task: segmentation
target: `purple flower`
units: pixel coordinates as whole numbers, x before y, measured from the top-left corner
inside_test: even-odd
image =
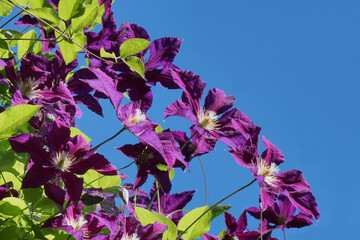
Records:
[[[240,145],[244,145],[249,135],[241,132],[239,127],[232,124],[232,121],[237,121],[238,119],[234,117],[234,113],[239,110],[231,109],[233,110],[228,111],[232,106],[235,100],[233,96],[226,95],[223,91],[216,88],[210,90],[205,99],[205,103],[203,107],[200,106],[200,102],[206,85],[199,77],[191,72],[174,69],[173,68],[172,73],[174,81],[179,87],[183,89],[182,100],[178,100],[167,107],[165,111],[165,118],[172,116],[179,116],[187,118],[194,124],[191,128],[191,132],[193,136],[193,141],[197,148],[194,155],[208,152],[214,149],[215,144],[218,139],[226,144],[230,146]]]
[[[137,188],[144,184],[149,174],[153,175],[156,178],[164,192],[169,192],[171,187],[168,171],[161,170],[156,166],[159,164],[166,165],[170,169],[173,167],[188,167],[188,163],[183,160],[179,147],[177,146],[171,132],[164,132],[156,133],[151,131],[147,131],[140,136],[141,143],[134,145],[125,145],[117,149],[128,157],[135,160],[138,168],[134,188]]]
[[[222,240],[230,240],[234,239],[243,240],[257,240],[260,236],[261,234],[257,231],[245,231],[247,228],[247,220],[246,211],[245,209],[239,218],[238,221],[230,214],[226,212],[225,213],[224,217],[225,217],[226,230],[226,234],[220,239]],[[217,237],[213,236],[209,234],[204,234],[203,237],[204,240],[221,240]]]
[[[153,195],[156,194],[156,187],[154,182],[150,191],[149,195],[145,192],[144,192],[139,189],[137,190],[136,199],[136,206],[141,207],[146,209],[149,207],[151,200],[154,196],[154,200],[150,209],[154,212],[159,213],[159,212],[163,215],[167,217],[171,220],[176,224],[178,223],[183,216],[183,210],[186,205],[190,202],[196,190],[190,191],[185,191],[181,193],[169,194],[171,193],[165,193],[159,188],[160,200],[160,212],[158,206],[158,197]],[[130,198],[130,203],[131,201],[133,207],[135,191],[129,188],[130,193],[133,197]],[[126,184],[127,187],[132,187],[132,184]]]
[[[46,228],[50,227],[65,231],[78,240],[87,239],[104,239],[99,235],[95,235],[103,229],[105,225],[99,221],[97,217],[90,214],[83,216],[82,215],[83,206],[79,201],[66,209],[61,215],[50,219],[41,227]]]
[[[26,133],[9,138],[9,141],[14,151],[19,152],[26,152],[30,154],[30,161],[29,168],[23,180],[22,185],[23,188],[36,188],[47,183],[57,177],[63,180],[65,185],[72,200],[77,200],[81,196],[83,180],[77,177],[75,174],[84,174],[90,169],[94,169],[100,173],[107,175],[114,175],[118,174],[115,168],[101,155],[96,153],[90,152],[91,147],[82,136],[78,135],[74,137],[70,138],[70,129],[54,121],[45,128],[46,131],[43,136],[38,136]]]
[[[306,215],[301,212],[295,215],[296,208],[291,202],[289,198],[282,194],[278,198],[278,204],[276,203],[264,211],[263,212],[263,219],[265,219],[270,226],[270,228],[278,228],[282,229],[287,228],[299,228],[311,225],[313,218]],[[257,207],[253,207],[248,209],[247,208],[247,212],[255,218],[260,219],[261,210]]]

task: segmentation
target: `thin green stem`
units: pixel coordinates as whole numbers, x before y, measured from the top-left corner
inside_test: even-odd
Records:
[[[179,235],[177,239],[178,240],[179,240],[184,233],[189,229],[202,217],[207,213],[213,208],[224,201],[237,193],[253,184],[256,180],[257,179],[255,179],[251,181],[251,182],[235,191],[222,199],[208,208],[207,211],[206,211],[197,218],[181,233]]]
[[[159,185],[157,184],[156,187],[156,189],[154,193],[148,206],[148,209],[146,210],[150,210],[151,207],[153,202],[154,202],[155,196],[156,196],[158,191],[159,191]],[[157,183],[157,180],[156,182]]]
[[[111,137],[104,141],[99,144],[91,149],[89,152],[91,152],[98,148],[109,141],[113,139],[123,132],[126,128],[124,126],[121,130]]]
[[[185,147],[191,140],[195,135],[197,132],[196,130],[191,136],[183,145],[180,149],[181,152]]]
[[[166,216],[168,218],[172,215],[178,212],[180,212],[184,211],[188,213],[190,211],[188,211],[184,209],[178,209],[180,210],[175,210],[175,211],[171,213]]]
[[[160,198],[159,188],[159,184],[156,179],[156,186],[157,190],[156,193],[157,197],[158,211],[159,215],[161,213],[161,209]]]
[[[0,173],[4,182],[5,185],[8,190],[11,197],[13,197],[12,192],[11,194],[11,189],[9,188],[11,188],[8,184],[1,170],[0,169]]]
[[[286,240],[285,228],[283,228],[283,232],[284,240]]]
[[[203,174],[204,180],[205,196],[205,204],[208,205],[208,199],[207,186],[207,182],[204,168],[201,160],[199,156],[198,157],[199,163],[200,163]]]
[[[83,187],[86,187],[93,183],[94,182],[106,176],[107,175],[103,175],[99,177],[100,178],[95,179],[89,183],[88,183]],[[135,163],[137,161],[134,161],[129,164],[125,166],[118,169],[116,170],[119,171],[125,169]],[[109,187],[111,188],[106,188],[108,189],[115,188],[113,187]],[[116,188],[118,187],[117,185]]]
[[[32,39],[18,38],[12,38],[8,39],[1,39],[4,40],[11,40],[9,41],[16,40],[22,40],[33,41],[37,41],[50,42],[54,42],[52,40],[48,40],[36,39]]]

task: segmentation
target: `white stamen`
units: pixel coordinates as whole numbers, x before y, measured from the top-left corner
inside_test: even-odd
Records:
[[[16,86],[20,91],[23,96],[30,99],[37,97],[37,92],[39,92],[39,90],[36,90],[37,87],[39,83],[35,78],[28,77],[30,78],[28,78],[24,80],[20,80],[16,82]]]
[[[146,116],[140,109],[136,109],[135,113],[132,117],[131,115],[128,119],[128,122],[132,124],[136,124],[144,122],[146,120]]]
[[[136,233],[134,233],[131,235],[130,236],[126,233],[124,233],[121,239],[122,240],[140,240],[140,237],[139,239]]]
[[[65,218],[66,222],[66,223],[68,226],[72,226],[74,230],[74,232],[81,229],[87,222],[88,221],[83,218],[84,217],[79,217],[79,219],[77,220],[73,218],[69,217],[71,218]]]
[[[71,156],[68,152],[62,151],[63,152],[55,153],[53,159],[53,164],[57,169],[66,171],[70,169],[71,166],[75,159],[75,157]]]
[[[197,116],[198,122],[198,126],[210,131],[217,130],[219,127],[217,116],[216,112],[209,110],[202,109],[198,112]]]
[[[270,163],[272,164],[269,166],[267,165],[265,160],[261,159],[260,158],[260,162],[258,164],[258,170],[257,175],[263,175],[264,177],[264,181],[270,186],[274,187],[276,186],[275,184],[278,180],[276,176],[274,176],[274,173],[278,172],[279,170],[278,166],[274,163]]]

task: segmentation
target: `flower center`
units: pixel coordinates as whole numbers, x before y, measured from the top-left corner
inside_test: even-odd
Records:
[[[136,124],[142,122],[144,122],[146,119],[146,115],[143,113],[142,113],[140,109],[136,109],[135,113],[132,117],[131,115],[128,119],[128,122],[132,124]]]
[[[216,112],[209,110],[202,109],[198,112],[197,116],[198,122],[198,126],[210,131],[215,130],[217,130],[219,127],[217,116]]]
[[[140,237],[139,239],[136,233],[135,233],[129,236],[127,233],[124,233],[121,239],[122,240],[140,240]]]
[[[264,177],[264,181],[269,185],[273,187],[275,187],[275,184],[278,180],[276,176],[274,176],[274,173],[278,172],[279,170],[278,166],[274,163],[270,163],[272,164],[269,166],[266,164],[265,160],[261,159],[258,165],[258,170],[257,175],[263,175]]]
[[[70,153],[63,151],[62,152],[56,153],[55,154],[53,158],[53,164],[56,168],[57,169],[65,171],[69,170],[71,166],[75,159],[75,157],[68,154]]]
[[[37,87],[39,83],[35,78],[32,78],[30,77],[24,80],[21,80],[16,83],[17,88],[18,88],[23,96],[28,98],[31,99],[36,97],[36,93],[40,90],[35,90]]]
[[[79,219],[77,220],[73,218],[69,217],[71,218],[65,218],[66,220],[66,222],[68,226],[72,226],[74,230],[74,232],[81,229],[87,222],[88,221],[83,218],[84,217],[79,217]]]

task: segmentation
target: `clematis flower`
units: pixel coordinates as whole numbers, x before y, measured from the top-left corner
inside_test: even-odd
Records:
[[[301,171],[294,169],[283,172],[279,172],[279,165],[284,162],[284,156],[280,150],[263,136],[263,140],[266,150],[259,156],[257,148],[257,141],[244,146],[239,146],[229,151],[232,155],[237,163],[249,169],[258,181],[260,188],[260,197],[261,207],[264,211],[269,207],[273,207],[276,199],[280,192],[288,196],[291,201],[301,212],[312,216],[318,220],[319,214],[316,201],[310,190],[310,186],[306,181]]]
[[[283,230],[285,228],[299,228],[311,225],[312,223],[312,218],[302,213],[301,212],[295,215],[296,208],[291,202],[289,198],[282,194],[278,198],[278,203],[276,203],[272,206],[265,210],[262,214],[264,219],[270,224],[270,228],[279,228]],[[252,207],[247,209],[248,213],[257,219],[260,219],[261,211],[258,207]]]
[[[135,181],[134,188],[137,188],[143,185],[147,179],[148,175],[149,174],[153,175],[159,183],[162,189],[166,193],[170,191],[171,185],[168,171],[161,170],[156,166],[159,164],[166,165],[170,169],[174,167],[188,167],[188,163],[183,160],[180,150],[170,132],[160,132],[154,136],[159,139],[160,146],[148,145],[144,143],[151,142],[150,136],[146,138],[146,142],[142,142],[135,145],[130,145],[128,144],[118,148],[118,150],[128,157],[135,160],[138,170]],[[144,138],[140,138],[141,141]]]
[[[190,191],[186,191],[179,193],[172,194],[168,193],[164,193],[161,189],[159,189],[160,201],[160,212],[158,206],[158,197],[153,195],[156,194],[156,187],[154,182],[150,191],[149,195],[145,192],[138,189],[136,193],[136,206],[141,207],[146,209],[149,207],[151,200],[154,196],[153,202],[150,209],[154,212],[159,213],[159,212],[163,215],[167,217],[171,220],[176,224],[177,224],[183,216],[183,212],[182,211],[186,205],[190,202],[196,190]],[[135,192],[133,188],[132,184],[126,184],[125,186],[130,187],[129,194],[133,196],[130,198],[131,206],[133,206],[135,197]],[[130,211],[134,211],[131,208]]]
[[[179,116],[187,118],[194,124],[191,128],[191,133],[193,136],[193,141],[197,148],[194,154],[202,154],[213,150],[217,140],[219,140],[230,146],[240,145],[244,145],[249,136],[243,132],[239,131],[239,126],[233,126],[232,121],[238,120],[236,118],[232,118],[234,110],[228,111],[232,106],[235,100],[233,96],[227,95],[221,90],[214,88],[209,91],[205,99],[205,103],[203,107],[200,106],[200,102],[206,85],[199,77],[191,72],[174,69],[173,68],[172,73],[174,81],[180,88],[184,90],[182,96],[182,101],[178,100],[167,107],[165,111],[165,118],[172,116]]]
[[[230,214],[226,212],[224,213],[226,228],[226,232],[224,236],[221,239],[222,240],[231,240],[235,239],[240,240],[258,240],[261,234],[257,231],[245,231],[247,227],[247,220],[246,211],[245,209],[239,218],[238,221]],[[204,240],[221,240],[217,237],[213,236],[209,234],[204,234],[203,237]]]
[[[54,57],[51,61],[44,57],[29,53],[21,60],[20,70],[15,73],[14,59],[0,59],[0,66],[4,68],[6,76],[11,84],[9,90],[13,94],[12,99],[12,105],[24,104],[41,105],[42,107],[39,112],[42,113],[40,121],[44,121],[47,114],[51,114],[56,116],[64,123],[69,126],[74,126],[75,124],[73,119],[75,116],[80,117],[81,113],[70,92],[64,84],[66,75],[77,66],[77,60],[67,65],[66,65],[61,55],[60,51],[57,51]]]
[[[77,240],[88,239],[104,239],[105,235],[98,234],[104,227],[105,225],[99,221],[97,217],[90,214],[86,214],[85,216],[82,216],[83,206],[80,202],[78,202],[73,204],[73,205],[69,207],[59,216],[52,218],[45,222],[42,228],[49,228],[49,227],[58,229],[67,232]]]
[[[74,137],[70,138],[70,129],[55,121],[53,124],[46,124],[45,128],[46,132],[43,136],[38,136],[26,133],[9,138],[9,141],[14,151],[23,153],[26,152],[30,154],[30,164],[22,183],[22,188],[36,188],[41,186],[56,178],[60,178],[64,183],[72,200],[74,201],[80,198],[82,190],[83,181],[74,174],[85,174],[89,169],[93,169],[104,175],[114,175],[118,174],[115,168],[101,155],[96,153],[90,152],[91,147],[82,136],[78,135]]]

